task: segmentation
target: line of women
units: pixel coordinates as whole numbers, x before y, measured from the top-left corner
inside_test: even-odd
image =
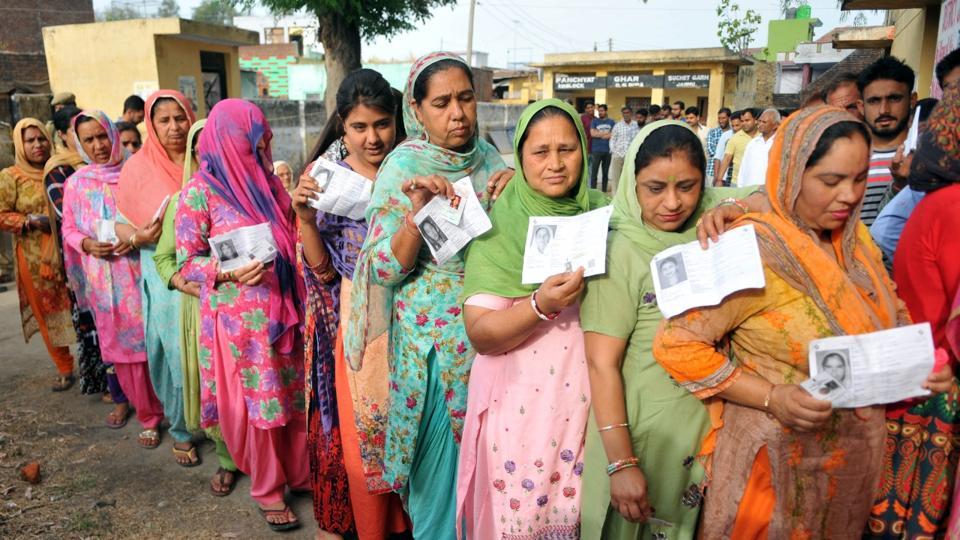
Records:
[[[23,121],[14,128],[18,164],[0,173],[0,224],[18,234],[18,273],[25,336],[37,327],[59,369],[58,388],[72,384],[72,360],[64,347],[77,339],[82,313],[93,321],[97,353],[80,374],[97,373],[116,406],[106,422],[122,427],[132,407],[143,429],[137,441],[147,449],[160,445],[160,423],[166,418],[177,464],[199,465],[195,438],[201,430],[215,442],[219,468],[209,484],[212,495],[229,495],[240,473],[250,475],[251,495],[272,531],[299,527],[286,497],[310,492],[320,538],[416,539],[855,538],[936,537],[960,520],[951,507],[957,460],[955,363],[960,347],[960,274],[955,265],[957,236],[948,233],[959,190],[958,91],[949,92],[924,130],[910,185],[931,193],[917,209],[913,256],[895,261],[896,289],[858,218],[867,174],[870,139],[862,123],[837,108],[809,108],[792,115],[777,134],[764,189],[705,188],[702,144],[689,126],[672,120],[650,123],[631,144],[614,201],[588,187],[585,132],[573,107],[553,98],[529,105],[516,126],[513,169],[479,135],[472,71],[456,54],[435,53],[416,60],[402,96],[372,69],[348,74],[311,161],[325,159],[374,182],[365,220],[322,213],[309,204],[324,188],[305,172],[290,195],[273,167],[270,126],[256,105],[224,99],[197,123],[189,99],[162,89],[146,100],[147,143],[133,158],[125,154],[113,123],[100,111],[77,111],[63,126],[70,154],[56,158],[57,189],[43,189],[50,139],[38,122]],[[886,408],[834,409],[797,386],[808,377],[807,346],[814,339],[890,328],[927,320],[950,362],[926,378],[931,398]],[[749,224],[757,228],[767,285],[664,321],[659,309],[649,262],[661,250]],[[528,286],[520,278],[530,216],[575,216],[612,203],[605,274],[587,279],[581,267]],[[433,258],[413,218],[435,196],[454,196],[452,183],[468,175],[493,228],[442,265]],[[208,240],[239,228],[267,223],[277,247],[277,259],[222,272]],[[921,261],[944,276],[935,290],[910,276]]]

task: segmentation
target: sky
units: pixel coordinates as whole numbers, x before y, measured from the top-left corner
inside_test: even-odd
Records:
[[[716,0],[612,0],[478,0],[475,13],[474,50],[489,53],[489,66],[509,67],[515,64],[542,61],[544,53],[585,51],[610,49],[617,51],[709,47],[720,46],[717,30]],[[469,10],[469,0],[458,0],[457,6],[437,9],[430,20],[417,24],[417,29],[386,39],[378,39],[363,46],[363,59],[398,60],[413,58],[434,50],[466,51]],[[754,47],[766,45],[767,21],[781,17],[777,0],[737,0],[742,10],[755,9],[763,19],[752,43]],[[835,0],[810,0],[813,17],[821,19],[823,26],[816,29],[816,38],[838,25],[852,24],[855,12],[850,14],[844,24],[840,22],[841,13]],[[181,16],[188,17],[201,0],[180,0]],[[883,24],[883,12],[866,12],[868,24]],[[109,7],[111,0],[94,0],[95,11]],[[156,0],[122,0],[137,5],[159,4]],[[266,14],[262,7],[255,12]]]

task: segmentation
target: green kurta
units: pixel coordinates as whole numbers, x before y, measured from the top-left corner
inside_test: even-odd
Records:
[[[183,413],[187,429],[194,432],[199,430],[200,422],[200,402],[199,337],[200,318],[199,299],[187,294],[181,294],[180,315],[180,342],[183,389]],[[175,218],[179,192],[170,199],[163,219],[162,233],[153,258],[160,278],[167,286],[173,288],[170,282],[177,270],[177,263],[175,239]],[[216,451],[221,467],[230,471],[235,471],[236,467],[216,426],[203,430],[215,442]]]
[[[676,233],[655,232],[648,229],[646,242],[640,244],[615,229],[608,235],[607,274],[589,279],[581,306],[581,325],[584,332],[593,332],[628,341],[621,368],[627,417],[633,449],[647,482],[650,504],[656,511],[655,517],[673,524],[670,528],[628,522],[610,504],[610,482],[605,469],[608,462],[595,419],[591,413],[586,437],[581,518],[581,534],[583,539],[625,540],[648,539],[658,532],[670,539],[693,539],[701,505],[686,506],[682,502],[683,495],[692,485],[697,486],[704,480],[704,470],[696,456],[710,427],[709,414],[701,401],[673,381],[652,355],[652,342],[663,317],[657,306],[650,265],[653,256],[671,246],[695,240],[694,224],[702,211],[716,206],[723,198],[748,196],[753,189],[706,189],[698,213],[689,218],[685,229]]]

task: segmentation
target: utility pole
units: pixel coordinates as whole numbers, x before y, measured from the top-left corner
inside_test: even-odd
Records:
[[[608,51],[612,52],[613,48],[613,40],[614,39],[610,38],[608,40]]]
[[[476,0],[470,0],[468,32],[467,41],[467,53],[466,51],[468,65],[472,66],[473,56],[473,44],[474,24],[474,20]]]

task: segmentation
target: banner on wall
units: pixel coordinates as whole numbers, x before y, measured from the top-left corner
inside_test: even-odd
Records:
[[[554,91],[561,91],[579,90],[604,88],[606,84],[606,77],[599,77],[594,74],[566,74],[558,73],[554,75]]]
[[[691,72],[687,73],[669,73],[664,76],[665,79],[664,88],[709,88],[710,78],[709,72]]]
[[[178,81],[179,89],[180,93],[190,100],[194,114],[198,112],[197,85],[196,78],[192,76],[179,76]]]
[[[607,88],[662,88],[664,83],[664,75],[659,75],[632,73],[617,73],[606,76]]]
[[[939,31],[935,53],[934,70],[937,63],[948,54],[960,46],[960,0],[945,0],[941,6]],[[942,97],[942,91],[934,73],[931,83],[930,96],[939,99]]]

